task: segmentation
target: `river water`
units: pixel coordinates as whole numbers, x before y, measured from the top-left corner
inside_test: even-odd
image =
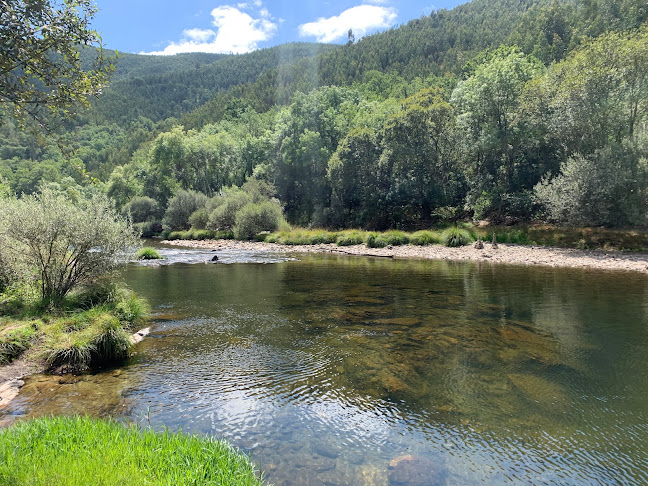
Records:
[[[591,485],[648,484],[648,280],[642,275],[482,264],[310,255],[290,257],[231,250],[218,253],[220,264],[205,264],[212,252],[163,248],[165,264],[131,265],[121,274],[125,283],[150,301],[155,315],[151,335],[138,345],[136,356],[124,367],[78,377],[31,376],[17,399],[5,413],[5,419],[56,413],[88,413],[227,438],[233,445],[250,453],[271,484],[282,485],[474,485],[531,484]]]

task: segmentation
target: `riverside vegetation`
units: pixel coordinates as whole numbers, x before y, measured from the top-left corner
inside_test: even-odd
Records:
[[[111,202],[104,196],[97,194],[74,198],[49,189],[40,194],[19,199],[8,197],[0,198],[0,341],[0,363],[7,364],[28,351],[31,358],[52,369],[61,367],[80,371],[92,365],[122,360],[128,357],[131,346],[130,335],[148,316],[148,305],[128,290],[117,287],[106,278],[121,264],[128,260],[138,242],[130,224],[114,212]]]
[[[645,2],[634,0],[476,0],[451,10],[439,10],[397,28],[342,46],[293,44],[236,56],[182,55],[162,61],[145,56],[125,55],[117,61],[113,80],[88,110],[66,126],[62,134],[73,151],[70,159],[52,144],[40,144],[7,118],[0,128],[0,175],[11,193],[31,194],[48,185],[75,194],[94,186],[108,195],[145,235],[192,230],[196,238],[208,238],[208,231],[249,239],[256,230],[273,232],[280,228],[279,208],[290,225],[309,228],[416,231],[454,220],[490,221],[494,224],[528,224],[537,221],[577,227],[645,227],[648,204],[647,138],[648,94],[648,13]],[[93,59],[92,49],[80,54],[89,64]],[[263,184],[262,191],[244,187],[247,183]]]

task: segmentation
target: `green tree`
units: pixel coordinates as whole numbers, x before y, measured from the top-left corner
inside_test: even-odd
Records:
[[[101,50],[101,40],[97,32],[90,29],[90,23],[96,11],[91,0],[0,0],[0,105],[5,112],[11,113],[20,120],[30,118],[36,121],[41,128],[51,132],[58,124],[75,113],[78,105],[88,105],[88,97],[99,95],[113,67],[104,57]],[[92,70],[83,70],[79,52],[81,46],[99,46]]]
[[[458,132],[462,142],[460,146],[464,172],[469,186],[468,205],[473,210],[479,209],[477,218],[492,213],[502,213],[507,194],[519,192],[526,188],[530,190],[537,181],[529,182],[526,176],[527,162],[524,149],[527,142],[525,129],[517,122],[523,92],[527,83],[543,72],[544,68],[537,59],[525,55],[516,48],[501,48],[488,56],[484,63],[476,67],[473,75],[458,84],[452,95],[451,103],[456,108]]]

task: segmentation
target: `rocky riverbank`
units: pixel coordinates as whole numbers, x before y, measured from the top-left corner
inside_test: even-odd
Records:
[[[437,259],[455,261],[478,261],[519,265],[530,265],[554,267],[588,268],[590,269],[639,272],[648,274],[648,253],[628,253],[609,251],[578,250],[546,247],[499,244],[496,249],[489,243],[484,243],[484,249],[476,249],[472,245],[458,248],[450,248],[438,245],[422,246],[405,245],[382,248],[369,248],[364,245],[341,247],[334,244],[302,245],[282,245],[273,243],[226,240],[164,240],[164,244],[186,247],[219,250],[240,249],[279,253],[326,253],[393,258]]]

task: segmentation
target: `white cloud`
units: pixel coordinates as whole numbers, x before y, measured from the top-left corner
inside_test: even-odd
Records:
[[[212,10],[211,15],[213,19],[212,24],[217,30],[195,28],[184,30],[182,39],[178,42],[171,42],[164,50],[145,53],[141,54],[162,55],[170,55],[191,52],[226,53],[245,53],[257,49],[258,43],[270,39],[276,31],[277,25],[259,0],[255,0],[251,5],[260,11],[254,13],[261,18],[254,18],[242,10],[248,8],[250,4],[240,4],[236,7],[227,5],[218,7]]]
[[[340,15],[327,18],[320,18],[316,21],[303,24],[299,26],[299,32],[302,37],[314,37],[320,42],[332,42],[346,37],[349,29],[352,29],[356,38],[364,36],[369,30],[381,28],[386,28],[392,25],[397,16],[396,10],[390,7],[381,7],[373,5],[360,5],[343,11]]]

